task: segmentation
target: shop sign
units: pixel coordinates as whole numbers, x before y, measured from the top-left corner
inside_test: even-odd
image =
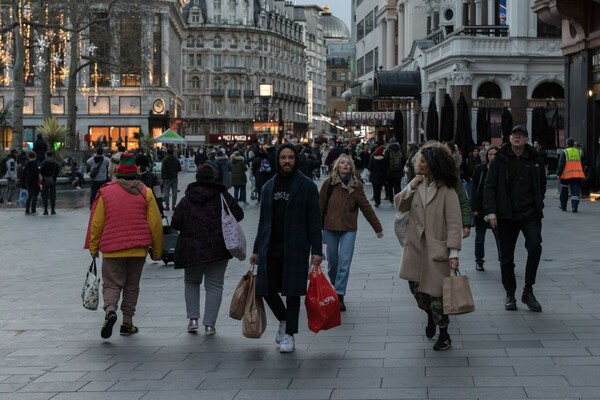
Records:
[[[371,126],[384,125],[394,120],[394,112],[342,112],[341,115],[340,120],[344,121],[346,124],[363,125]]]

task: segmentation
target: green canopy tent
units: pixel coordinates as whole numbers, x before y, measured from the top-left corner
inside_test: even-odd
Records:
[[[156,142],[167,144],[186,144],[186,140],[174,131],[170,129],[167,129],[167,130],[157,137],[155,139]]]

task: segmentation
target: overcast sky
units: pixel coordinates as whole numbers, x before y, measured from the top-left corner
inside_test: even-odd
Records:
[[[311,5],[315,4],[323,8],[327,4],[330,8],[330,12],[335,16],[341,19],[347,26],[350,31],[351,11],[351,0],[295,0],[295,5]]]

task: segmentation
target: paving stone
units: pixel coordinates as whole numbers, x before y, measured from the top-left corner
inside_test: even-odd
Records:
[[[285,398],[287,400],[326,400],[330,399],[332,391],[331,389],[297,389],[275,390],[248,390],[244,389],[239,391],[234,400],[280,400]]]
[[[331,399],[340,400],[389,400],[412,399],[427,399],[427,389],[423,388],[415,389],[334,389]]]

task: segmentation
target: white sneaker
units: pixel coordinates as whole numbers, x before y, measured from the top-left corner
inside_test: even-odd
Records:
[[[198,330],[199,328],[197,319],[190,319],[188,324],[187,331],[190,332],[194,332]]]
[[[275,340],[277,344],[280,344],[282,341],[285,335],[286,327],[286,321],[280,321],[279,323],[279,327],[277,332]]]
[[[286,334],[283,338],[280,344],[280,353],[290,353],[294,351],[295,349],[295,341],[294,337]]]

